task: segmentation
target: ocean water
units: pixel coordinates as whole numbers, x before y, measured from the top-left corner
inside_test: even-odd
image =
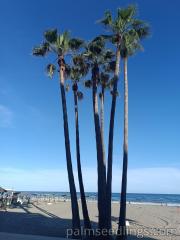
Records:
[[[134,203],[153,204],[158,204],[156,205],[163,204],[171,206],[180,206],[180,194],[152,194],[132,193],[128,193],[127,196],[127,202]],[[23,192],[26,194],[37,197],[63,197],[70,198],[70,193],[68,192]],[[97,193],[93,192],[87,192],[86,194],[86,198],[89,200],[97,200]],[[120,194],[118,193],[112,193],[112,201],[117,202],[120,200]],[[78,192],[77,194],[78,198],[80,198],[80,194]]]

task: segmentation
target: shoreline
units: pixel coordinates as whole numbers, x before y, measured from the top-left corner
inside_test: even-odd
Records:
[[[158,203],[152,202],[142,202],[130,201],[125,202],[129,205],[144,205],[159,206],[176,207],[180,207],[180,203],[165,203],[161,202],[163,203],[157,202]],[[30,198],[34,201],[43,202],[51,203],[66,202],[71,202],[71,199],[67,198],[63,198],[59,197],[58,199],[51,197],[52,198],[47,197],[47,199],[43,199],[40,197],[38,198]],[[92,203],[90,202],[95,203],[93,202],[97,203],[97,200],[89,199],[87,199],[87,202]],[[112,200],[112,204],[119,204],[119,201]],[[81,202],[81,199],[78,199],[78,202]]]
[[[138,205],[136,204],[150,205],[180,207],[180,194],[149,194],[151,193],[146,194],[138,193],[128,193],[127,196],[127,204]],[[25,196],[29,196],[31,199],[36,200],[51,201],[49,202],[58,201],[70,201],[70,193],[68,192],[61,192],[33,191],[22,191],[22,197]],[[87,202],[92,202],[97,201],[97,193],[95,192],[86,192],[86,196]],[[112,193],[112,203],[118,204],[120,201],[120,194],[116,193]],[[77,197],[79,201],[80,199],[80,194],[81,193],[77,192]]]

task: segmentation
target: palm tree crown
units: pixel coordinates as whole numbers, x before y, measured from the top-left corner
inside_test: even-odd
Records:
[[[38,46],[34,47],[33,50],[33,55],[35,56],[39,56],[43,57],[47,55],[49,53],[54,53],[59,58],[63,59],[67,55],[71,54],[72,55],[82,47],[84,43],[84,41],[80,39],[76,38],[71,38],[71,37],[68,31],[63,32],[62,34],[58,34],[57,29],[53,29],[51,30],[45,31],[44,36],[44,42]],[[55,73],[56,67],[55,65],[51,63],[47,65],[46,70],[48,74],[48,76],[52,78],[53,74]],[[63,61],[66,67],[65,69],[65,73],[69,74],[69,70],[70,70],[67,64],[66,65],[64,60]]]

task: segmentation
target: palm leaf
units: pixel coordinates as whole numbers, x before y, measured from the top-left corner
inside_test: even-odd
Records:
[[[86,80],[84,83],[85,87],[87,88],[91,88],[92,86],[92,81],[90,80]]]
[[[49,44],[45,42],[46,43],[44,43],[41,45],[33,48],[32,54],[35,56],[45,56],[49,50]]]
[[[147,25],[144,26],[139,28],[136,30],[136,31],[140,39],[142,39],[148,37],[150,34],[150,27]]]
[[[110,11],[106,11],[104,15],[104,18],[100,20],[97,21],[97,22],[102,24],[107,27],[107,26],[111,26],[113,21],[112,18],[111,12]]]
[[[72,38],[71,40],[70,38],[69,45],[70,49],[73,50],[77,50],[81,47],[83,46],[84,42],[82,39]]]
[[[71,69],[70,65],[66,64],[65,65],[65,72],[66,78],[70,77],[71,73]]]
[[[118,18],[119,19],[123,19],[121,20],[127,21],[131,19],[129,18],[132,18],[137,12],[137,7],[134,5],[130,5],[127,7],[122,9],[118,9],[118,14],[117,12]]]
[[[57,39],[57,29],[50,29],[52,30],[47,30],[44,34],[44,36],[47,42],[48,41],[50,43],[55,43]]]
[[[106,60],[110,60],[115,56],[114,52],[109,49],[105,51],[104,56],[105,61]]]

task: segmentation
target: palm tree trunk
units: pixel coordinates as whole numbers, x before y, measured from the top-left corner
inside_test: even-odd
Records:
[[[86,200],[84,189],[82,173],[81,165],[80,152],[80,147],[79,132],[79,128],[78,111],[78,103],[77,90],[74,90],[74,100],[75,114],[75,118],[76,136],[76,150],[77,164],[78,174],[79,184],[81,199],[82,209],[84,221],[84,225],[85,229],[91,229],[91,223],[89,217]]]
[[[106,228],[106,220],[107,216],[106,211],[106,168],[105,163],[103,157],[103,153],[101,137],[100,125],[99,118],[98,106],[97,87],[97,82],[99,75],[99,69],[96,63],[92,70],[92,79],[93,85],[92,89],[93,105],[94,122],[95,128],[96,143],[97,155],[97,162],[98,182],[98,201],[99,221],[99,229],[101,230],[105,228]]]
[[[101,134],[102,148],[103,152],[103,156],[104,162],[106,158],[105,157],[105,150],[104,135],[104,86],[102,85],[101,97],[101,101],[100,116],[100,122]]]
[[[68,176],[70,191],[71,198],[72,218],[72,229],[74,233],[78,231],[80,235],[80,219],[79,214],[78,203],[77,199],[76,190],[73,172],[71,156],[70,145],[69,135],[68,120],[67,110],[66,101],[65,91],[64,84],[64,74],[65,68],[64,63],[64,59],[60,59],[60,64],[59,62],[60,68],[60,85],[61,95],[63,114],[64,128],[65,146],[66,154],[67,168]]]
[[[127,66],[127,56],[124,60],[124,135],[123,154],[123,167],[122,178],[121,197],[120,209],[119,224],[118,229],[123,231],[120,237],[121,240],[125,240],[127,238],[126,235],[126,202],[127,184],[127,177],[128,159],[128,85]]]
[[[110,120],[109,131],[108,153],[108,161],[107,180],[107,225],[108,229],[111,229],[111,205],[112,187],[112,173],[113,155],[113,147],[114,129],[114,123],[116,106],[117,90],[117,85],[119,76],[120,62],[120,54],[119,45],[117,46],[116,55],[116,62],[114,78],[114,83],[112,99],[111,110]]]

